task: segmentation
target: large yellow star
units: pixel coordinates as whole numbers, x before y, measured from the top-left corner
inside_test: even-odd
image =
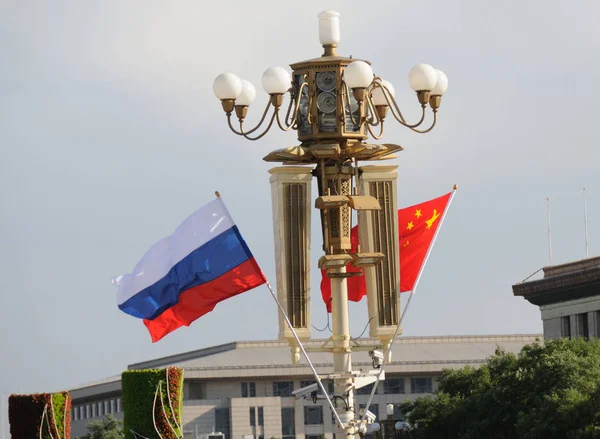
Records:
[[[421,209],[417,209],[414,215],[418,218],[420,218],[422,216]]]
[[[435,221],[439,218],[441,214],[437,212],[437,209],[434,209],[432,217],[428,220],[426,221],[427,227],[427,229],[431,229],[432,226]]]
[[[413,230],[411,229],[415,226],[414,225],[412,221],[408,223],[406,229],[409,230]]]

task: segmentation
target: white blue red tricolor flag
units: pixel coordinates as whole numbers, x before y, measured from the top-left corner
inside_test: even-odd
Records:
[[[159,241],[147,251],[131,273],[117,277],[113,281],[117,286],[117,304],[122,311],[143,320],[154,343],[179,327],[189,325],[203,315],[213,310],[219,302],[266,283],[266,279],[222,201],[219,197],[194,213],[183,222],[172,235]]]

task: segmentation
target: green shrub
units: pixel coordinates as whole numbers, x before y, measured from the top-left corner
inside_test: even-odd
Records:
[[[156,429],[160,432],[161,439],[176,439],[183,436],[181,429],[182,423],[183,389],[183,370],[178,368],[168,368],[164,369],[142,370],[129,370],[122,373],[122,383],[124,418],[123,423],[126,438],[134,438],[132,431],[152,439],[159,439]],[[160,389],[158,395],[155,402],[156,389]],[[169,386],[167,390],[167,377]]]
[[[9,418],[11,437],[22,439],[35,438],[52,439],[70,439],[70,422],[71,400],[70,395],[66,392],[52,394],[12,395],[9,398]]]

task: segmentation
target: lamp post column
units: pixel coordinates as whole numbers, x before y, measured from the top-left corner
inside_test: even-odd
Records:
[[[343,276],[346,272],[346,267],[342,267],[330,270],[333,277],[330,278],[332,295],[332,329],[334,373],[340,377],[334,379],[334,389],[336,395],[347,395],[347,407],[338,407],[338,413],[342,422],[346,425],[354,419],[354,399],[351,374],[352,367],[348,304],[347,279]],[[350,433],[353,426],[345,429],[338,427],[338,434],[345,434],[348,439],[356,437],[354,432]]]

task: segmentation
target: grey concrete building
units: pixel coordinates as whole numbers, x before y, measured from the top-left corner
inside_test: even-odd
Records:
[[[555,339],[561,337],[600,337],[600,256],[577,261],[543,268],[543,278],[514,285],[512,294],[522,297],[540,308],[545,339]]]
[[[333,438],[332,414],[325,401],[297,399],[290,394],[293,390],[311,384],[314,379],[308,366],[303,362],[294,366],[291,361],[289,347],[285,341],[256,341],[252,342],[235,342],[129,365],[129,369],[163,368],[170,365],[184,368],[184,398],[183,419],[185,438],[196,439],[214,431],[224,433],[227,439],[240,439],[245,435],[252,435],[256,438],[305,439]],[[402,337],[395,342],[391,364],[386,366],[386,380],[380,384],[371,409],[381,420],[386,418],[386,404],[397,403],[433,392],[443,369],[480,365],[500,346],[511,352],[517,352],[525,345],[540,339],[541,335],[492,335],[482,336]],[[72,437],[80,437],[86,433],[88,421],[101,419],[108,412],[122,419],[120,375],[69,390],[73,398],[72,421]],[[310,356],[319,374],[326,374],[334,372],[330,353],[314,352]],[[353,353],[353,364],[366,371],[372,369],[372,361],[366,351]],[[366,403],[371,386],[357,390],[357,408]],[[371,346],[378,343],[373,339],[355,340],[358,345]],[[320,347],[326,340],[312,340],[306,343],[307,347]],[[397,411],[393,416],[399,420],[403,415]]]

